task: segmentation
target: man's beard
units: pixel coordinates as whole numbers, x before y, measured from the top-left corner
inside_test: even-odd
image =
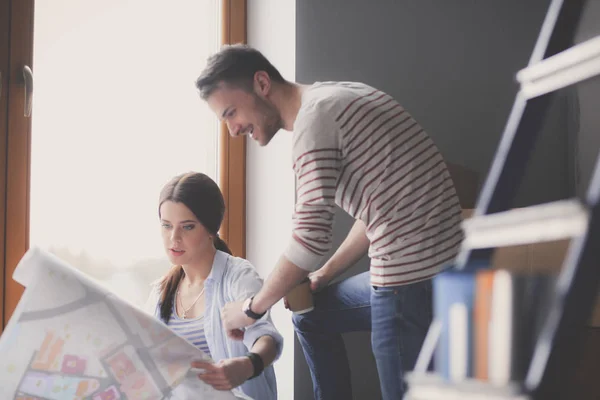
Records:
[[[274,136],[283,126],[283,122],[281,116],[278,111],[274,106],[264,99],[258,96],[255,96],[257,109],[262,118],[262,129],[265,140],[264,145],[268,144]]]

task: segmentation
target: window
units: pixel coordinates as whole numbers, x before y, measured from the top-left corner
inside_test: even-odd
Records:
[[[0,59],[10,65],[10,79],[19,78],[22,65],[32,65],[35,85],[31,118],[23,116],[24,99],[23,82],[11,82],[7,104],[9,129],[1,128],[7,143],[6,168],[2,172],[6,193],[4,232],[4,317],[6,323],[23,290],[12,279],[12,272],[30,243],[51,251],[107,285],[119,295],[139,305],[146,299],[149,283],[167,271],[169,264],[162,248],[157,211],[158,195],[164,183],[174,175],[192,170],[204,172],[219,182],[226,198],[228,214],[221,233],[236,255],[244,256],[244,195],[245,139],[230,142],[225,128],[202,102],[195,90],[194,81],[204,66],[207,56],[217,50],[220,43],[245,41],[245,0],[188,0],[168,3],[158,0],[115,0],[89,3],[76,0],[35,0],[35,14],[32,0],[0,0],[2,7],[9,3],[12,8],[10,42]]]

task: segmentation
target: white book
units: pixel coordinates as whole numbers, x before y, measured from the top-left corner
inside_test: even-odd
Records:
[[[455,303],[450,307],[449,324],[449,339],[450,343],[449,350],[450,372],[450,376],[453,381],[460,381],[464,380],[468,377],[469,349],[469,320],[467,306],[463,303]]]
[[[513,279],[511,274],[505,270],[498,270],[494,275],[489,333],[488,350],[489,357],[488,372],[489,379],[492,384],[502,386],[507,385],[511,379],[511,370],[513,353],[512,349],[513,345]]]

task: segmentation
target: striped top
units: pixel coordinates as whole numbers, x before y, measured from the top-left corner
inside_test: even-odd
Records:
[[[457,254],[462,238],[460,205],[450,176],[445,163],[435,144],[418,123],[389,95],[364,84],[349,82],[321,82],[310,86],[303,94],[301,106],[294,125],[293,150],[293,166],[296,177],[296,204],[293,219],[293,236],[284,254],[288,259],[301,268],[311,271],[316,268],[323,255],[331,249],[333,217],[336,205],[367,225],[367,236],[370,240],[369,255],[371,259],[371,283],[376,286],[400,285],[427,279],[440,272]]]
[[[173,311],[168,323],[168,326],[178,335],[182,337],[204,352],[207,356],[211,357],[211,355],[206,338],[204,326],[205,322],[203,315],[199,317],[191,319],[183,319],[178,316],[175,309],[175,305],[173,305]]]

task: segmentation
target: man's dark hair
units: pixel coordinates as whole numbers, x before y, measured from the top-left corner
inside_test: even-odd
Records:
[[[208,58],[206,67],[196,81],[196,86],[200,93],[200,96],[205,100],[217,89],[219,84],[223,83],[246,90],[251,91],[253,86],[254,74],[259,71],[265,71],[270,77],[272,81],[284,83],[285,79],[281,75],[277,69],[272,65],[264,55],[257,50],[247,45],[240,44],[226,46],[219,51]]]

